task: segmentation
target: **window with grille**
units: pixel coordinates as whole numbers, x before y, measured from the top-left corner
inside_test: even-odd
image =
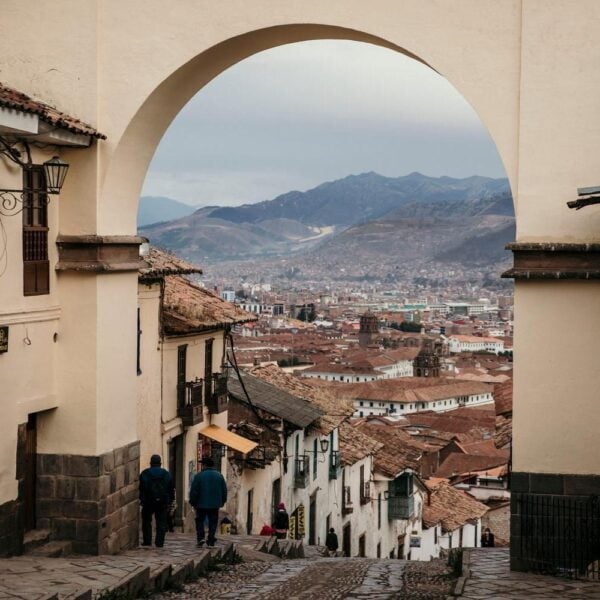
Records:
[[[24,277],[24,296],[49,294],[48,228],[48,219],[46,185],[43,167],[39,166],[32,166],[24,169],[23,174],[23,187],[24,191],[23,204],[23,255]]]

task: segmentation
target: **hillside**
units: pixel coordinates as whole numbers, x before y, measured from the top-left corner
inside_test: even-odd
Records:
[[[389,269],[398,270],[397,264],[412,261],[444,264],[450,262],[493,265],[505,259],[504,244],[514,239],[514,221],[512,200],[506,179],[492,179],[478,176],[460,179],[446,177],[434,178],[417,173],[391,179],[371,172],[323,184],[306,192],[291,192],[265,202],[237,207],[206,207],[171,221],[142,227],[139,232],[150,239],[153,244],[170,249],[189,259],[207,263],[226,260],[267,259],[279,256],[298,257],[296,262],[313,261],[334,270],[353,270],[357,261],[378,268],[389,262]]]

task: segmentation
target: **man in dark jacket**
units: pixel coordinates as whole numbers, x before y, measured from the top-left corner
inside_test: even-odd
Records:
[[[330,528],[330,529],[326,537],[326,547],[329,555],[335,555],[339,547],[338,538],[335,532],[334,528]]]
[[[175,490],[173,480],[169,472],[161,467],[161,456],[153,455],[150,461],[150,467],[141,472],[139,482],[139,496],[142,507],[142,522],[143,546],[150,546],[152,541],[152,517],[154,516],[156,524],[156,530],[155,543],[156,547],[163,547],[167,526],[167,513],[170,505],[175,501]]]
[[[225,503],[227,499],[227,487],[224,477],[214,467],[214,459],[206,458],[201,461],[205,469],[195,475],[191,487],[189,501],[196,511],[196,522],[197,542],[198,546],[202,546],[205,541],[204,520],[208,518],[208,533],[207,546],[214,546],[216,540],[215,535],[218,523],[218,511]]]

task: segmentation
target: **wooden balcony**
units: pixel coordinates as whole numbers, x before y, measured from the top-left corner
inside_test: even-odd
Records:
[[[331,451],[329,466],[329,480],[334,480],[338,479],[339,474],[341,470],[341,464],[340,455],[339,451]]]
[[[360,488],[360,504],[363,505],[367,504],[371,501],[370,486],[370,482],[366,481],[368,482],[363,482]]]
[[[351,490],[350,486],[344,486],[342,490],[342,514],[345,515],[351,514],[353,511],[353,506],[351,498]]]
[[[228,407],[227,377],[223,374],[218,373],[213,375],[210,391],[206,398],[206,404],[209,414],[217,414],[225,411]]]
[[[300,456],[295,459],[294,476],[294,487],[298,489],[304,489],[308,485],[309,477],[309,461],[307,456]]]
[[[177,392],[178,399],[177,416],[181,418],[184,427],[188,427],[199,424],[203,421],[203,414],[202,393],[203,381],[199,379],[178,385]]]

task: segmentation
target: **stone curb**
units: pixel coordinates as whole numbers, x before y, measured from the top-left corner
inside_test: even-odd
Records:
[[[470,567],[471,559],[470,551],[464,548],[462,555],[462,575],[458,578],[453,591],[451,597],[455,597],[462,596],[467,582],[471,575]]]

